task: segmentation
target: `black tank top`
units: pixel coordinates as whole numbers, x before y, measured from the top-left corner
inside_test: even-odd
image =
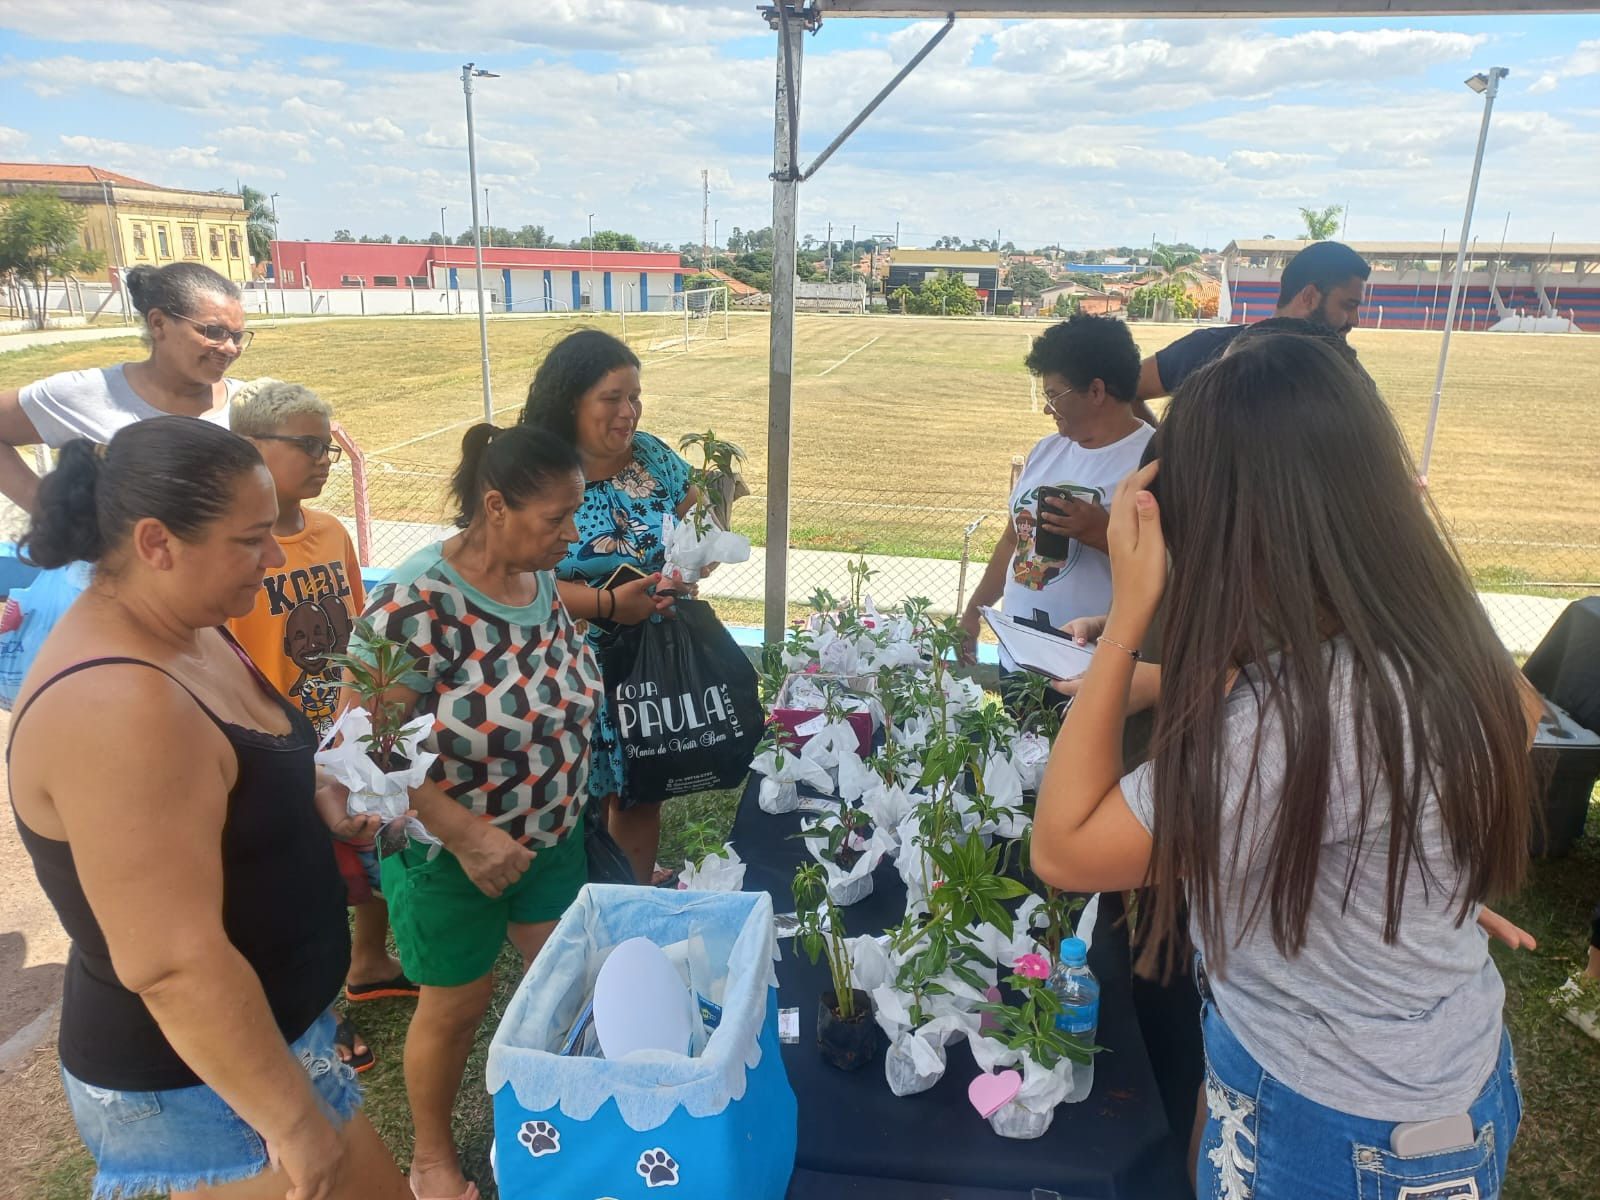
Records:
[[[292,1043],[333,1002],[346,974],[350,949],[344,886],[335,861],[330,834],[314,808],[314,730],[302,713],[281,698],[232,639],[228,639],[261,687],[289,713],[291,732],[280,736],[224,722],[190,692],[191,696],[227,739],[238,761],[237,781],[229,796],[221,837],[223,924],[227,937],[255,970],[282,1036]],[[16,823],[39,880],[72,941],[64,980],[59,1049],[64,1068],[85,1083],[116,1090],[155,1091],[193,1086],[201,1082],[170,1045],[140,997],[118,982],[103,934],[82,890],[69,844],[35,834],[17,817]],[[103,664],[131,664],[163,669],[141,659],[106,657],[75,664],[45,682],[12,721],[12,743],[33,702],[60,679]],[[163,862],[145,864],[153,878],[165,869]],[[109,811],[117,799],[111,795],[103,799]]]

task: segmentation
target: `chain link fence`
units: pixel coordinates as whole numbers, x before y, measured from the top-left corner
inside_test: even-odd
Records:
[[[865,556],[873,573],[865,588],[880,605],[898,604],[909,597],[926,597],[939,612],[957,612],[973,593],[1007,520],[1006,492],[941,491],[929,486],[925,472],[915,491],[888,486],[841,487],[812,480],[798,481],[792,489],[787,595],[791,618],[801,616],[818,589],[845,598],[853,587],[849,566]],[[1568,601],[1600,591],[1600,545],[1578,536],[1507,537],[1499,528],[1454,520],[1444,516],[1498,634],[1512,652],[1523,656],[1534,648]],[[364,459],[346,440],[347,454],[331,475],[319,505],[344,519],[356,535],[363,559],[370,567],[393,567],[415,550],[450,533],[449,473],[438,465],[388,457]],[[764,622],[766,494],[759,485],[733,509],[733,527],[755,543],[749,562],[723,565],[701,588],[729,624],[758,627]]]

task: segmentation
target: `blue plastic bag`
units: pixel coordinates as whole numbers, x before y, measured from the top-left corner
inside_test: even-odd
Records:
[[[40,571],[28,585],[11,591],[0,614],[0,707],[9,712],[25,678],[44,641],[59,619],[89,584],[92,568],[88,562],[75,562],[63,567]]]
[[[776,943],[770,895],[763,893],[711,893],[593,884],[586,886],[559,923],[508,1007],[489,1049],[485,1080],[494,1099],[496,1174],[505,1200],[690,1197],[783,1200],[793,1171],[798,1107],[782,1061],[777,1033]],[[558,1054],[582,1018],[600,966],[611,949],[631,937],[645,937],[669,951],[687,941],[708,979],[695,978],[703,1015],[715,1014],[699,1056],[643,1052],[618,1061]]]

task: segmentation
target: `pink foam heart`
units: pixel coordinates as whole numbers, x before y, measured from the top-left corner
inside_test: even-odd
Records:
[[[1022,1082],[1022,1076],[1015,1070],[1005,1070],[994,1074],[984,1073],[974,1078],[968,1086],[969,1100],[980,1115],[986,1119],[1018,1095]]]
[[[987,1029],[999,1027],[999,1021],[993,1014],[985,1012],[980,1015],[980,1033]],[[991,1003],[998,1003],[1001,999],[1001,995],[997,987],[992,986],[984,991],[984,998]]]

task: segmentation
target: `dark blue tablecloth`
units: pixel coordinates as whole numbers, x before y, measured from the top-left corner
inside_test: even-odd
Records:
[[[1190,1196],[1180,1152],[1172,1138],[1131,1005],[1126,930],[1112,921],[1121,910],[1117,897],[1105,897],[1089,960],[1103,987],[1099,1040],[1109,1051],[1097,1057],[1094,1091],[1084,1103],[1059,1107],[1051,1129],[1032,1142],[1000,1138],[972,1108],[965,1090],[978,1071],[964,1040],[950,1048],[948,1071],[937,1086],[917,1096],[898,1098],[886,1086],[881,1052],[872,1067],[846,1074],[822,1062],[815,1045],[818,996],[831,986],[824,960],[814,966],[786,940],[778,969],[780,1006],[800,1009],[800,1043],[783,1047],[786,1069],[799,1102],[798,1161],[789,1192],[790,1200],[823,1200],[851,1196],[893,1200],[1046,1200],[1052,1193],[1073,1200],[1185,1200]],[[754,776],[742,799],[731,838],[747,866],[745,888],[770,892],[776,913],[793,912],[792,877],[805,852],[803,841],[790,837],[800,826],[799,814],[773,816],[759,811]],[[877,870],[873,895],[844,911],[849,935],[878,933],[902,919],[905,891],[891,863]]]

